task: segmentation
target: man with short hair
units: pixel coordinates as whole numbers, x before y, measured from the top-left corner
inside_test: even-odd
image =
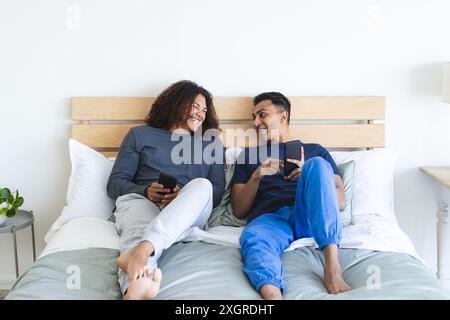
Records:
[[[285,285],[283,268],[280,257],[283,251],[295,240],[312,236],[325,255],[324,284],[329,293],[338,293],[347,291],[352,289],[343,279],[338,256],[338,247],[342,234],[339,211],[345,208],[344,186],[337,167],[328,151],[319,144],[303,144],[300,153],[300,159],[286,159],[298,167],[285,177],[281,172],[285,164],[283,159],[275,159],[276,154],[283,155],[286,142],[292,141],[289,131],[290,111],[290,101],[279,92],[266,92],[255,97],[253,110],[254,124],[259,133],[266,135],[267,144],[253,148],[246,148],[241,154],[236,165],[232,183],[232,204],[234,215],[241,219],[248,217],[248,222],[240,238],[241,252],[243,259],[243,268],[251,283],[264,299],[281,299]],[[267,154],[262,156],[264,149]]]

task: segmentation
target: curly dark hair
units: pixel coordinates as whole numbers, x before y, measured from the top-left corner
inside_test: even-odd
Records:
[[[174,126],[179,125],[184,122],[191,112],[192,105],[199,94],[205,98],[206,102],[207,110],[204,121],[202,125],[202,133],[209,129],[219,129],[219,122],[213,103],[213,97],[209,91],[193,82],[188,80],[182,80],[172,84],[161,93],[157,97],[152,106],[146,118],[147,124],[153,127],[162,129],[169,130]]]

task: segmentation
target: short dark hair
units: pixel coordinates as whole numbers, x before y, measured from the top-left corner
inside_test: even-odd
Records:
[[[218,118],[214,107],[212,94],[207,90],[194,82],[187,80],[182,80],[172,84],[161,93],[157,97],[152,106],[147,116],[146,120],[147,124],[153,127],[166,130],[170,130],[172,126],[181,124],[190,112],[195,99],[199,94],[205,97],[207,109],[206,117],[203,123],[202,128],[203,133],[209,129],[218,129],[219,125]]]
[[[255,106],[262,101],[267,100],[271,100],[273,104],[283,111],[287,111],[288,113],[287,123],[289,124],[290,122],[291,108],[291,104],[288,98],[282,94],[278,92],[264,92],[254,97],[253,102]]]

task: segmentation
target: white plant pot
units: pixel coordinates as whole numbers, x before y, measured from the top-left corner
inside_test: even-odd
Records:
[[[0,226],[3,226],[6,222],[8,218],[4,215],[0,214]]]

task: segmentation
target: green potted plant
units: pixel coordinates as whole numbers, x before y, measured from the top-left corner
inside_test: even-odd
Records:
[[[24,198],[20,196],[18,190],[16,190],[15,197],[8,188],[0,188],[0,226],[4,224],[8,218],[14,217],[16,213],[18,208],[21,207],[24,202]]]

